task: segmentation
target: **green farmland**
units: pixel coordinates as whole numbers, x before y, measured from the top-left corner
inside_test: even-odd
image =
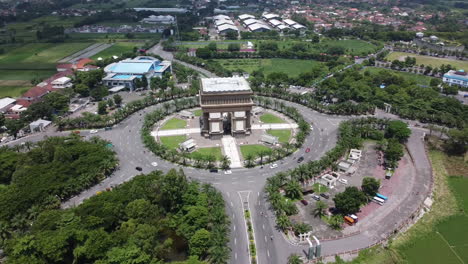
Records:
[[[283,59],[276,58],[272,59],[216,59],[215,61],[219,62],[222,66],[229,70],[234,71],[238,71],[238,70],[247,72],[252,73],[253,71],[263,69],[265,74],[268,74],[274,72],[282,72],[289,75],[291,77],[295,77],[302,73],[310,71],[315,66],[321,65],[321,63],[317,61],[309,60]]]
[[[30,89],[32,87],[28,86],[1,86],[0,84],[0,98],[9,97],[17,97],[19,96]]]
[[[53,64],[62,59],[91,45],[91,43],[62,43],[58,44],[52,43],[30,43],[12,50],[0,56],[0,67],[7,69],[9,68],[18,69],[18,63],[23,67],[31,69],[37,68],[37,65],[46,64],[54,66]]]

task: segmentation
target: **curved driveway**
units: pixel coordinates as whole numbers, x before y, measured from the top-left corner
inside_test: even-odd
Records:
[[[226,210],[231,220],[231,229],[230,246],[232,250],[231,263],[249,263],[248,256],[248,244],[239,192],[250,192],[249,199],[250,207],[254,225],[258,258],[258,263],[285,263],[288,256],[294,252],[304,255],[305,246],[295,246],[284,240],[280,232],[275,229],[275,217],[268,209],[265,195],[262,190],[268,177],[273,175],[277,172],[295,168],[297,164],[297,157],[304,156],[305,162],[319,159],[327,151],[334,147],[336,143],[339,122],[352,117],[329,116],[314,111],[301,105],[290,102],[284,101],[286,105],[296,107],[305,119],[312,125],[313,129],[300,150],[278,163],[278,168],[272,170],[267,166],[248,169],[233,169],[231,175],[226,175],[222,173],[210,173],[205,170],[193,168],[184,168],[187,177],[212,184],[223,193],[226,203]],[[161,159],[146,149],[142,143],[140,131],[144,120],[144,114],[153,111],[162,105],[155,105],[135,113],[109,131],[99,131],[97,135],[112,142],[120,162],[119,169],[110,177],[75,197],[62,204],[63,209],[77,205],[98,192],[120,184],[131,179],[141,173],[135,170],[136,165],[142,167],[142,173],[148,173],[156,169],[166,172],[177,165]],[[430,185],[431,175],[430,165],[424,151],[424,145],[421,138],[424,130],[419,128],[412,128],[413,133],[408,142],[407,147],[415,162],[417,179],[409,179],[409,188],[417,190],[422,194],[415,197],[399,197],[399,203],[398,214],[402,214],[401,221],[405,219],[413,208],[421,204]],[[393,231],[399,223],[395,222],[387,223],[383,221],[366,227],[360,234],[341,239],[324,242],[322,251],[325,255],[349,251],[366,247],[382,239],[384,234]],[[25,141],[37,141],[42,139],[46,136],[54,136],[63,135],[70,132],[44,132],[12,142],[11,145],[21,143]],[[378,112],[376,117],[390,117]],[[150,166],[153,161],[158,162],[158,167]],[[304,151],[308,146],[311,150],[308,154]],[[81,135],[90,136],[89,132],[85,131]],[[410,206],[407,211],[402,209]]]

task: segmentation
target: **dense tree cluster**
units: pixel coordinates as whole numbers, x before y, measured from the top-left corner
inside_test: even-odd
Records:
[[[188,181],[182,171],[172,170],[164,175],[160,171],[145,175],[137,176],[131,181],[116,188],[93,197],[75,208],[64,210],[46,210],[39,213],[28,230],[7,240],[3,247],[8,257],[8,263],[55,263],[146,264],[154,264],[180,260],[179,264],[200,264],[209,259],[210,263],[228,263],[229,251],[227,247],[229,227],[229,222],[224,210],[224,202],[220,193],[210,186]]]
[[[438,93],[437,88],[433,89],[419,86],[413,81],[408,80],[396,74],[391,73],[387,71],[381,71],[377,73],[371,73],[367,71],[362,73],[356,69],[353,69],[339,74],[335,74],[335,78],[329,78],[320,85],[313,96],[317,100],[331,100],[335,98],[340,102],[344,102],[352,100],[358,103],[364,103],[373,105],[383,109],[385,103],[392,105],[392,112],[402,117],[410,119],[417,119],[423,122],[428,122],[441,124],[453,127],[464,127],[468,119],[468,106],[462,104],[454,98],[443,96]],[[379,88],[383,84],[386,88]]]
[[[24,145],[20,145],[13,148],[0,148],[0,181],[2,185],[0,192],[0,231],[3,239],[13,236],[17,232],[21,232],[27,230],[40,211],[58,208],[61,202],[104,179],[116,168],[118,162],[113,151],[107,147],[108,142],[95,137],[88,141],[83,141],[77,136],[66,137],[53,137],[35,144],[28,142]]]

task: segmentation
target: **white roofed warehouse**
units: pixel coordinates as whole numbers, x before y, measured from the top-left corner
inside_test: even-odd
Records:
[[[201,131],[203,135],[213,138],[220,137],[225,133],[229,133],[233,136],[242,136],[250,134],[251,126],[251,111],[254,104],[251,98],[253,94],[248,82],[243,77],[232,77],[228,78],[201,78],[200,103],[202,109],[201,124]]]

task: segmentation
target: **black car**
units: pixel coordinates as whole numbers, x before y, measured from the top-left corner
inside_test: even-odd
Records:
[[[212,173],[218,173],[218,169],[216,168],[211,168],[209,171]]]
[[[299,159],[298,157],[297,163],[301,163],[304,159],[304,157],[300,157]]]
[[[139,167],[134,168],[138,171],[142,171],[142,169],[143,168]]]
[[[329,199],[330,197],[331,196],[327,193],[322,193],[319,195],[326,199]]]

